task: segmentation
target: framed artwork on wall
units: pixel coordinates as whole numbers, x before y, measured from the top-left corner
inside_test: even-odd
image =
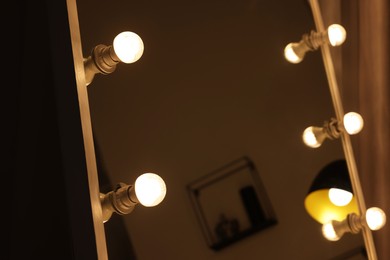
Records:
[[[242,157],[188,184],[187,187],[192,206],[198,220],[207,244],[210,248],[217,251],[252,234],[276,224],[277,220],[266,192],[260,177],[254,164],[248,157]]]

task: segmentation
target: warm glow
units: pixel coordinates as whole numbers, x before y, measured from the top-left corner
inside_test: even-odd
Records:
[[[311,126],[305,129],[302,136],[303,140],[304,143],[308,146],[312,148],[317,148],[321,146],[323,139],[319,141],[315,133],[321,131],[317,131],[321,128],[316,128]]]
[[[294,43],[291,43],[287,45],[284,50],[284,55],[287,60],[292,63],[298,63],[302,61],[302,58],[298,56],[295,52],[293,48]]]
[[[166,186],[164,181],[161,177],[156,174],[152,173],[145,173],[138,177],[135,183],[135,192],[138,200],[143,206],[150,207],[158,205],[164,198],[166,194]]]
[[[377,207],[370,207],[366,212],[366,220],[367,224],[371,230],[378,230],[382,228],[385,225],[386,221],[386,215],[383,210]]]
[[[332,222],[331,221],[324,224],[323,223],[322,229],[322,233],[325,238],[331,241],[336,241],[340,239],[340,238],[336,233],[333,226]]]
[[[337,206],[344,206],[350,203],[352,199],[353,195],[351,192],[344,190],[336,188],[331,188],[328,193],[329,198],[332,203]]]
[[[142,56],[144,49],[144,45],[142,39],[136,34],[132,32],[126,31],[121,33],[116,36],[113,42],[113,47],[116,54],[121,61],[125,63],[132,63],[136,61]]]
[[[328,27],[328,35],[329,41],[332,46],[338,46],[342,44],[345,41],[346,37],[346,31],[342,26],[337,24],[333,24]]]
[[[350,112],[346,114],[345,113],[343,120],[344,127],[348,134],[353,135],[358,133],[362,130],[364,123],[363,119],[360,114],[359,114],[355,112]]]
[[[305,199],[304,204],[305,208],[310,216],[317,221],[322,224],[326,223],[332,220],[342,221],[346,218],[348,214],[352,213],[359,214],[359,210],[357,204],[355,196],[353,196],[351,202],[344,206],[337,206],[330,201],[329,196],[329,189],[322,189],[310,193]]]

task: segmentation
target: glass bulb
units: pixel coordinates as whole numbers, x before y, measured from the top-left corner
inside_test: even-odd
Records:
[[[132,63],[136,61],[142,56],[144,49],[144,45],[142,39],[135,33],[128,31],[126,31],[119,34],[115,37],[113,42],[113,46],[115,53],[122,62],[127,63]]]
[[[364,123],[363,119],[360,114],[359,114],[355,112],[350,112],[346,114],[345,113],[343,120],[344,127],[348,134],[353,135],[358,133],[362,130]]]
[[[353,197],[353,195],[351,192],[341,189],[335,188],[331,188],[328,193],[329,198],[332,203],[337,206],[344,206],[348,205],[351,201]]]
[[[322,229],[322,233],[325,238],[331,241],[336,241],[340,239],[340,238],[337,234],[335,230],[331,221],[324,224],[323,223]]]
[[[370,207],[366,212],[366,220],[367,224],[371,230],[378,230],[382,228],[385,225],[386,221],[386,215],[383,210],[377,207]]]
[[[346,37],[346,30],[341,25],[337,24],[333,24],[329,26],[327,31],[330,44],[333,46],[338,46],[342,44],[345,41]]]
[[[143,206],[150,207],[158,205],[164,198],[166,194],[166,186],[164,181],[161,177],[156,174],[152,173],[144,173],[138,177],[135,183],[135,193],[139,201]]]
[[[308,146],[312,148],[316,148],[320,147],[325,138],[324,134],[322,132],[322,128],[318,127],[314,127],[312,126],[305,129],[302,136],[304,143]]]
[[[292,63],[298,63],[302,61],[303,57],[299,57],[295,51],[294,50],[294,43],[291,43],[287,45],[284,50],[284,55],[287,60]]]

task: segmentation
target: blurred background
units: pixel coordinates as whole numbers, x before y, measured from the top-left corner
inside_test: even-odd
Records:
[[[97,44],[110,45],[117,34],[123,31],[133,31],[142,38],[145,48],[142,58],[133,64],[119,64],[115,72],[107,76],[97,75],[88,87],[89,98],[99,169],[101,189],[108,191],[119,182],[132,183],[141,173],[152,172],[159,174],[167,184],[167,195],[160,205],[150,208],[139,206],[128,216],[114,215],[105,225],[110,259],[137,259],[141,260],[164,259],[317,259],[348,259],[343,254],[358,249],[354,259],[365,259],[359,250],[364,244],[360,235],[346,235],[338,242],[326,241],[321,234],[321,225],[309,216],[304,207],[304,199],[315,176],[326,164],[344,157],[340,140],[327,141],[318,149],[307,148],[302,141],[302,130],[311,125],[321,126],[325,120],[335,116],[320,52],[307,53],[304,61],[298,64],[291,64],[284,59],[283,50],[288,43],[300,40],[303,34],[315,29],[312,14],[307,1],[216,0],[180,1],[176,0],[158,1],[126,1],[78,0],[77,4],[83,52],[86,58]],[[187,188],[190,183],[243,156],[249,157],[255,165],[277,220],[276,224],[242,239],[218,251],[212,250],[207,244],[191,203]],[[325,26],[341,22],[341,10],[338,1],[320,1],[324,14]],[[334,52],[338,74],[341,66],[340,52],[349,46],[348,40]],[[351,110],[355,103],[354,99],[346,101]]]

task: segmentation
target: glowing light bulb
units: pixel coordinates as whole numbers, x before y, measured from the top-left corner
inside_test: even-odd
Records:
[[[346,114],[345,113],[343,120],[344,127],[348,134],[353,135],[358,133],[362,130],[364,123],[363,119],[360,114],[359,114],[355,112],[350,112]]]
[[[126,31],[119,34],[115,37],[113,42],[113,46],[115,53],[122,62],[127,63],[132,63],[136,61],[142,56],[144,49],[144,45],[142,39],[135,33],[128,31]]]
[[[383,210],[377,207],[370,207],[366,212],[366,216],[365,214],[367,224],[371,230],[378,230],[382,228],[385,225],[386,221],[386,215]]]
[[[284,50],[284,55],[287,60],[292,63],[298,63],[302,61],[304,55],[301,55],[299,56],[294,49],[295,48],[293,47],[298,45],[296,43],[291,43],[287,45]]]
[[[346,30],[341,25],[337,24],[333,24],[329,26],[327,30],[328,34],[329,41],[332,46],[338,46],[342,44],[345,41],[346,37]]]
[[[322,128],[310,126],[304,130],[302,137],[305,144],[310,147],[313,148],[318,148],[323,142],[326,137],[323,132]]]
[[[331,241],[336,241],[340,239],[340,238],[339,234],[338,236],[333,226],[332,221],[331,221],[324,224],[323,223],[322,229],[322,233],[325,238]]]
[[[348,205],[351,201],[353,197],[353,195],[351,192],[344,190],[336,188],[331,188],[328,193],[328,196],[330,200],[334,205],[339,206],[344,206]]]
[[[135,193],[139,201],[143,206],[150,207],[158,205],[164,198],[166,194],[166,187],[165,183],[161,177],[156,174],[152,173],[146,173],[139,176],[136,181],[134,187],[135,185]]]

